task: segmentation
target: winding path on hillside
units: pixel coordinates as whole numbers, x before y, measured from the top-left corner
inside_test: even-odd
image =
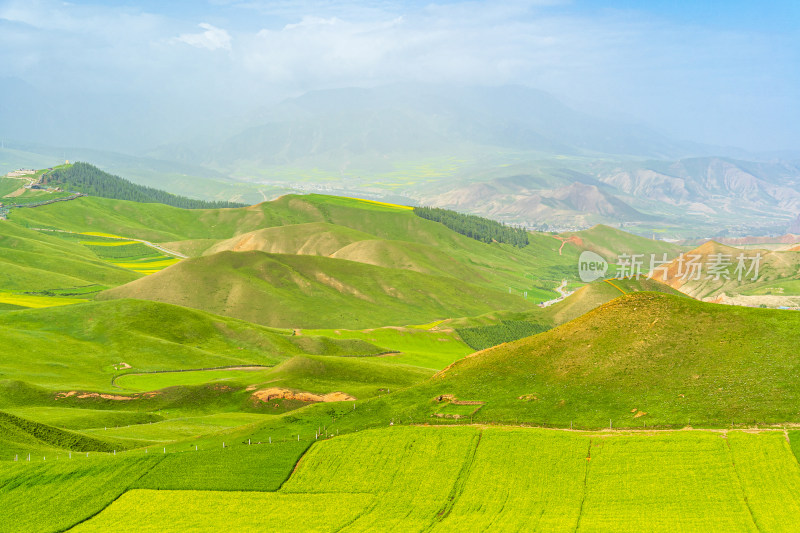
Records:
[[[189,257],[181,253],[165,248],[158,244],[148,241],[140,239],[126,237],[105,235],[104,237],[128,241],[134,241],[145,245],[163,253],[174,256],[181,259],[186,259]],[[87,235],[83,233],[64,230],[44,228],[38,228],[32,227],[31,229],[37,231],[44,231],[84,235],[90,237],[93,235]]]
[[[564,278],[561,283],[555,290],[560,296],[558,298],[543,302],[538,306],[543,307],[548,307],[563,300],[574,293],[574,291],[567,291],[566,289],[568,281]]]
[[[120,388],[116,383],[117,379],[126,376],[133,376],[157,374],[177,373],[196,372],[221,371],[232,371],[236,370],[251,371],[257,371],[275,367],[272,365],[240,364],[240,365],[225,366],[204,368],[156,370],[152,371],[136,371],[118,374],[112,377],[111,381],[111,385],[115,387]]]

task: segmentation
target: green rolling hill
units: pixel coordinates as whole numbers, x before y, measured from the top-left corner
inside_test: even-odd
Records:
[[[237,207],[245,205],[229,202],[211,202],[179,196],[157,189],[135,184],[123,178],[105,172],[94,166],[87,163],[78,162],[73,164],[62,165],[43,175],[42,183],[47,186],[60,188],[69,191],[80,192],[98,197],[127,200],[143,203],[160,203],[188,209]]]
[[[318,339],[294,337],[291,333],[167,304],[132,300],[116,300],[107,302],[94,302],[70,306],[10,312],[0,315],[0,337],[5,348],[0,367],[0,380],[19,381],[56,390],[75,389],[108,392],[121,391],[112,385],[112,377],[127,372],[142,372],[254,365],[273,366],[297,355],[308,354],[333,355],[370,355],[386,350],[362,340]]]
[[[639,292],[622,296],[560,326],[540,334],[478,352],[460,360],[423,383],[384,398],[369,400],[361,409],[338,422],[345,428],[394,419],[434,422],[473,421],[477,423],[525,423],[570,427],[618,427],[664,427],[775,424],[800,421],[796,406],[800,389],[794,377],[800,364],[795,347],[800,314],[788,311],[744,308],[706,303],[670,294]],[[463,406],[454,401],[478,402]],[[449,414],[462,415],[453,419]]]
[[[141,277],[132,271],[123,269],[103,261],[88,249],[76,242],[68,242],[53,235],[31,230],[10,222],[1,222],[0,230],[0,291],[39,291],[51,289],[76,288],[91,285],[113,286],[123,284]]]
[[[306,328],[342,327],[356,329],[386,325],[401,325],[427,322],[448,317],[478,315],[493,309],[524,310],[532,305],[518,296],[468,284],[451,277],[433,276],[408,270],[384,268],[366,264],[324,257],[271,254],[260,252],[223,252],[218,254],[187,260],[146,278],[102,293],[98,298],[134,298],[155,300],[201,309],[275,327]]]
[[[367,263],[402,268],[408,266],[418,271],[449,275],[468,276],[469,281],[501,290],[529,291],[534,296],[546,299],[555,294],[546,288],[566,277],[576,278],[577,248],[558,255],[559,241],[549,236],[532,234],[531,244],[522,249],[503,244],[485,244],[459,234],[438,223],[417,217],[409,209],[345,198],[308,195],[283,197],[272,202],[240,209],[186,210],[158,204],[145,204],[97,198],[82,198],[56,206],[46,206],[12,213],[11,221],[24,226],[82,232],[100,232],[164,243],[177,250],[184,250],[191,255],[234,249],[317,255],[338,255]],[[391,241],[367,244],[364,241]]]
[[[573,240],[580,247],[591,250],[605,257],[612,264],[616,262],[618,254],[647,254],[646,258],[649,262],[649,254],[662,254],[666,252],[671,260],[673,254],[677,255],[683,248],[670,242],[651,239],[639,236],[602,224],[599,224],[589,229],[576,232],[561,233],[561,237]]]

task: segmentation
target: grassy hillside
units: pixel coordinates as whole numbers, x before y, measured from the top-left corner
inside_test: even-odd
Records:
[[[305,223],[265,228],[237,235],[229,239],[219,242],[205,251],[203,255],[208,255],[224,251],[260,251],[274,253],[329,256],[344,247],[353,243],[374,238],[373,234],[325,222],[310,222]]]
[[[401,327],[389,327],[361,330],[303,330],[302,334],[319,335],[335,338],[344,338],[360,339],[397,353],[390,353],[382,358],[384,362],[395,364],[407,364],[420,367],[439,370],[473,351],[452,328],[436,328],[440,321],[421,326]]]
[[[400,241],[407,249],[400,252],[411,254],[411,260],[421,262],[420,269],[430,269],[432,264],[451,265],[455,261],[463,265],[459,270],[442,266],[444,272],[457,273],[471,271],[475,282],[507,291],[509,287],[518,292],[540,290],[542,299],[547,299],[556,293],[543,287],[555,287],[563,278],[576,279],[577,247],[566,248],[559,254],[560,241],[550,236],[531,234],[529,245],[521,249],[505,244],[485,244],[456,233],[440,224],[416,216],[407,209],[353,199],[317,195],[297,196],[289,195],[267,203],[240,209],[214,210],[182,210],[156,204],[140,204],[94,198],[82,198],[56,207],[48,206],[13,214],[13,219],[23,224],[81,232],[96,231],[167,243],[180,249],[180,241],[188,241],[188,251],[194,255],[215,246],[214,241],[227,241],[217,249],[259,249],[263,251],[325,255],[336,245],[338,250],[349,244],[367,240]],[[365,253],[357,249],[351,258],[375,264],[386,264],[381,250]],[[399,243],[395,243],[388,257],[394,267]]]
[[[384,268],[350,261],[322,257],[269,254],[258,252],[224,252],[210,256],[186,260],[168,269],[130,284],[107,291],[97,297],[103,299],[132,297],[173,303],[276,327],[341,327],[355,329],[373,326],[413,324],[451,317],[481,314],[493,309],[522,310],[531,306],[527,301],[517,296],[464,283],[454,278],[428,275],[406,270]]]
[[[795,407],[800,391],[795,376],[800,365],[795,346],[796,331],[800,323],[800,314],[790,311],[744,308],[705,303],[666,294],[643,292],[622,296],[572,321],[538,335],[491,348],[461,359],[429,380],[405,390],[364,402],[355,413],[345,413],[333,426],[343,429],[385,424],[390,420],[460,423],[469,422],[531,423],[567,427],[645,427],[719,426],[792,423],[800,418]],[[310,424],[316,424],[322,412],[312,409],[306,412]],[[478,402],[460,406],[456,401]],[[275,430],[270,423],[264,431]]]
[[[165,191],[136,184],[123,178],[105,172],[94,166],[87,163],[79,162],[69,165],[64,165],[44,174],[42,180],[43,184],[52,187],[58,187],[67,191],[81,192],[93,196],[147,203],[161,203],[187,209],[201,209],[239,207],[243,205],[230,202],[211,202],[193,199],[172,194]]]
[[[578,289],[574,294],[562,301],[542,310],[540,319],[553,326],[560,325],[579,317],[600,306],[624,294],[631,294],[639,292],[658,292],[686,297],[683,293],[659,281],[643,277],[638,280],[632,279],[617,280],[619,279],[599,280]]]
[[[289,332],[274,330],[232,319],[161,303],[127,300],[83,304],[66,307],[10,312],[0,315],[0,340],[6,348],[0,366],[0,379],[13,379],[57,389],[113,391],[111,377],[126,372],[193,369],[254,364],[272,366],[298,354],[365,354],[385,351],[364,341],[328,339],[311,342],[291,336]]]
[[[136,273],[116,266],[104,261],[85,247],[76,242],[69,242],[50,235],[24,228],[8,220],[0,224],[0,292],[38,292],[56,289],[75,289],[91,285],[113,286],[126,283],[141,277]]]
[[[649,261],[649,254],[662,254],[667,251],[671,259],[673,254],[677,255],[681,251],[681,247],[669,242],[654,240],[628,233],[624,231],[601,224],[585,230],[560,234],[564,238],[571,238],[578,246],[582,246],[599,254],[607,259],[612,264],[616,262],[618,254],[646,254],[647,261]]]
[[[79,452],[110,452],[135,447],[140,444],[132,441],[124,442],[118,440],[94,438],[71,431],[33,421],[0,411],[0,450],[3,460],[9,460],[14,456],[20,456],[24,458],[27,454],[33,453],[37,455],[50,453],[54,455],[58,452],[68,450]]]
[[[519,313],[507,312],[495,312],[476,317],[471,317],[442,321],[436,328],[450,328],[455,327],[459,334],[473,349],[480,350],[503,343],[513,341],[539,333],[570,321],[624,294],[646,291],[661,292],[686,297],[681,292],[669,286],[654,280],[643,277],[638,280],[634,279],[618,279],[599,280],[581,287],[568,297],[549,306]]]
[[[646,252],[676,248],[665,243],[637,237],[607,227],[599,226],[580,235],[562,236],[534,233],[528,235],[528,244],[521,249],[507,244],[480,242],[455,232],[439,223],[416,216],[407,208],[349,198],[315,195],[289,195],[270,202],[239,209],[205,210],[184,210],[156,204],[142,204],[93,198],[83,198],[62,204],[15,212],[12,218],[21,224],[80,232],[101,232],[165,243],[192,256],[231,250],[326,256],[393,268],[407,269],[429,274],[449,276],[478,285],[520,295],[526,292],[532,301],[545,301],[557,296],[554,290],[563,280],[577,281],[577,261],[581,250],[594,249],[606,253],[624,243],[628,239],[636,242],[634,248]]]
[[[790,312],[751,309],[705,304],[684,298],[651,293],[640,293],[623,296],[573,321],[542,334],[487,351],[454,364],[413,393],[420,399],[440,394],[452,394],[461,399],[486,401],[476,418],[480,420],[526,420],[564,426],[572,421],[587,425],[607,425],[610,418],[621,426],[668,424],[712,424],[784,422],[798,418],[794,405],[800,390],[792,377],[800,365],[793,346],[800,315]]]
[[[277,491],[290,475],[300,457],[306,452],[311,442],[306,440],[300,441],[291,440],[287,442],[265,443],[244,447],[239,447],[233,450],[221,448],[190,453],[169,454],[154,468],[135,483],[135,488],[163,490],[202,490]]]

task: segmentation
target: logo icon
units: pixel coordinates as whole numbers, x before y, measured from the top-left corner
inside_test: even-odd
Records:
[[[579,258],[579,276],[582,281],[588,283],[598,279],[604,277],[608,269],[608,263],[603,257],[592,251],[583,251]]]

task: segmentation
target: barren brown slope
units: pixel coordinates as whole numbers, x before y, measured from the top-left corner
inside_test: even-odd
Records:
[[[765,283],[781,280],[797,278],[800,265],[800,254],[791,252],[736,248],[713,241],[709,241],[694,249],[685,253],[682,263],[678,257],[668,265],[666,284],[696,298],[716,298],[725,295],[740,294],[754,290]],[[725,269],[728,278],[721,274],[718,278],[708,266],[723,261],[729,263]],[[744,269],[741,273],[741,280],[737,269],[740,254],[744,259]],[[702,265],[698,275],[689,265],[690,260]],[[664,272],[651,273],[657,280],[662,281]],[[760,255],[760,260],[755,260],[756,255]],[[754,261],[759,268],[756,272]]]

